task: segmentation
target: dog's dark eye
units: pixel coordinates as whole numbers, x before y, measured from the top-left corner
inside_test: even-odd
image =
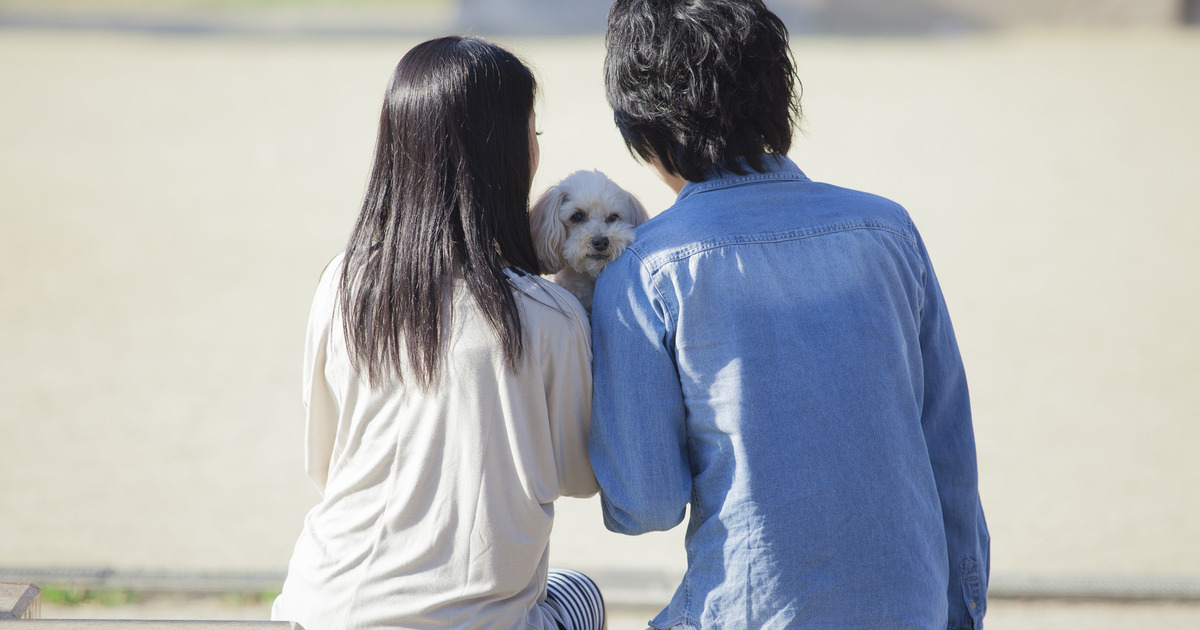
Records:
[[[584,213],[581,211],[577,211],[569,217],[569,221],[573,223],[578,223],[583,221],[585,217]]]
[[[619,214],[612,214],[605,218],[605,223],[613,223],[619,221],[621,218]]]

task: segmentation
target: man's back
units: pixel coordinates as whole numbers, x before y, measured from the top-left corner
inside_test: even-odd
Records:
[[[671,528],[681,520],[688,502],[692,510],[687,536],[689,570],[670,605],[654,622],[659,627],[687,624],[707,628],[947,628],[948,595],[972,599],[962,588],[979,575],[949,568],[978,562],[982,512],[960,525],[973,530],[972,552],[964,554],[943,516],[944,503],[978,505],[973,444],[965,379],[941,296],[919,236],[903,209],[886,199],[811,182],[787,159],[768,158],[766,173],[724,174],[684,187],[675,205],[638,229],[638,241],[600,276],[593,311],[595,382],[591,456],[602,491],[607,526],[628,534]],[[950,619],[950,627],[970,627],[970,619]]]

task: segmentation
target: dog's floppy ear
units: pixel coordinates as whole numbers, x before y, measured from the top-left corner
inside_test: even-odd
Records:
[[[567,197],[566,191],[558,186],[553,186],[540,196],[531,208],[530,223],[537,256],[543,274],[553,274],[561,270],[566,264],[562,252],[566,231],[559,217],[560,210]]]
[[[632,194],[627,191],[624,191],[628,201],[629,221],[633,226],[639,225],[649,219],[648,213],[642,203]]]

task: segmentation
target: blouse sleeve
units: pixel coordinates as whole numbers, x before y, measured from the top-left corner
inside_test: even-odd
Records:
[[[563,304],[567,321],[566,330],[556,327],[555,339],[547,340],[546,364],[542,371],[560,496],[585,497],[594,495],[599,489],[588,456],[587,443],[590,425],[592,395],[591,350],[586,313],[576,301]]]
[[[307,473],[323,497],[333,451],[339,415],[337,403],[325,375],[330,333],[333,323],[334,293],[330,288],[331,278],[337,278],[327,270],[322,280],[313,301],[308,322],[303,367],[303,400],[306,411],[305,464]]]

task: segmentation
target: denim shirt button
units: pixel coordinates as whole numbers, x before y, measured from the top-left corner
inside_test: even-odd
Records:
[[[976,602],[972,601],[971,603],[970,601],[970,608],[973,610],[977,608],[977,606]]]

